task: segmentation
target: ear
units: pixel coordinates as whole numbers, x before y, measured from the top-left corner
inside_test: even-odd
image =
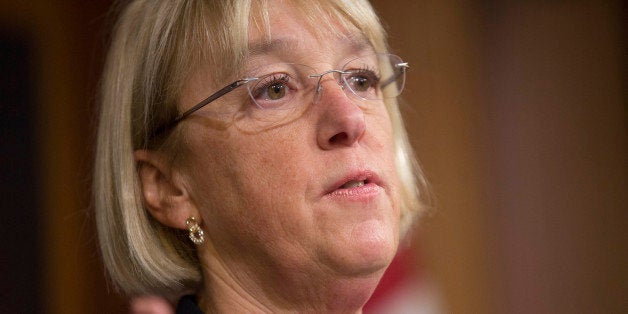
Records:
[[[189,217],[193,216],[201,223],[201,218],[198,211],[191,201],[182,177],[179,173],[171,168],[165,156],[158,152],[147,150],[138,150],[134,152],[134,157],[138,167],[138,173],[141,184],[141,188],[146,208],[154,218],[162,224],[169,227],[181,229],[187,229],[186,221]]]

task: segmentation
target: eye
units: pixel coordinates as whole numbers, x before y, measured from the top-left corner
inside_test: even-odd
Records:
[[[277,100],[284,97],[286,92],[286,85],[282,83],[275,83],[267,87],[267,92],[266,90],[269,99],[273,100]]]
[[[379,83],[379,78],[373,71],[366,69],[360,69],[358,70],[351,70],[349,74],[345,78],[347,84],[350,89],[357,93],[362,93],[369,92],[370,89],[376,88]]]
[[[354,77],[350,78],[351,87],[354,91],[359,92],[367,91],[372,85],[372,83],[368,78],[364,77]]]
[[[284,73],[277,73],[275,74],[271,74],[263,77],[259,81],[255,86],[252,92],[252,96],[254,97],[255,101],[275,101],[280,100],[286,96],[290,91],[289,83],[290,81],[290,76]]]

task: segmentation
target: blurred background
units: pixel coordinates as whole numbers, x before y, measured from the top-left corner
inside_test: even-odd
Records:
[[[627,7],[623,1],[534,1],[372,0],[389,32],[392,50],[411,63],[404,110],[411,139],[436,196],[433,208],[405,245],[401,277],[411,273],[420,283],[416,297],[439,313],[626,313],[628,309],[628,200]],[[70,0],[0,1],[0,194],[1,200],[0,311],[7,313],[124,313],[128,305],[106,282],[98,256],[90,206],[90,182],[96,114],[96,93],[110,21],[107,13],[112,1]]]

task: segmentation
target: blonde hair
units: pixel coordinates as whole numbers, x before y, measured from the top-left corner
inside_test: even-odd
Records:
[[[177,102],[183,84],[194,68],[200,64],[214,64],[212,81],[224,83],[223,79],[234,73],[246,57],[249,23],[254,23],[270,35],[268,27],[268,9],[264,0],[255,1],[253,11],[251,0],[214,1],[190,0],[137,0],[130,3],[123,9],[115,26],[105,66],[101,89],[101,103],[94,177],[95,214],[103,261],[113,282],[127,294],[157,294],[172,298],[197,289],[202,281],[199,263],[191,243],[181,231],[165,227],[154,220],[145,210],[133,152],[138,149],[164,149],[172,152],[177,144],[177,131],[158,143],[151,143],[151,134],[160,126],[175,118],[178,113]],[[318,25],[330,25],[332,21],[355,27],[363,33],[377,51],[382,52],[387,50],[384,30],[367,0],[328,0],[319,2],[292,1],[315,30]],[[404,234],[418,213],[422,211],[420,199],[425,182],[410,147],[396,100],[392,100],[388,107],[394,130],[397,172],[402,183],[401,229]]]

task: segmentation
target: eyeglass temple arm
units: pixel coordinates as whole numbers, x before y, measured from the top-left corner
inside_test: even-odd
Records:
[[[200,102],[188,110],[181,114],[175,119],[159,128],[153,133],[153,137],[160,134],[169,129],[173,127],[188,116],[210,103],[246,83],[253,79],[240,79],[224,87]]]
[[[175,124],[184,119],[191,114],[217,99],[239,87],[244,84],[250,81],[250,79],[240,79],[224,87],[200,102],[196,105],[183,113],[172,122]]]
[[[397,80],[397,79],[401,74],[405,73],[406,69],[410,68],[407,62],[402,62],[404,63],[398,63],[394,65],[396,67],[400,69],[401,70],[387,80],[380,84],[381,88],[383,88],[387,86]]]

